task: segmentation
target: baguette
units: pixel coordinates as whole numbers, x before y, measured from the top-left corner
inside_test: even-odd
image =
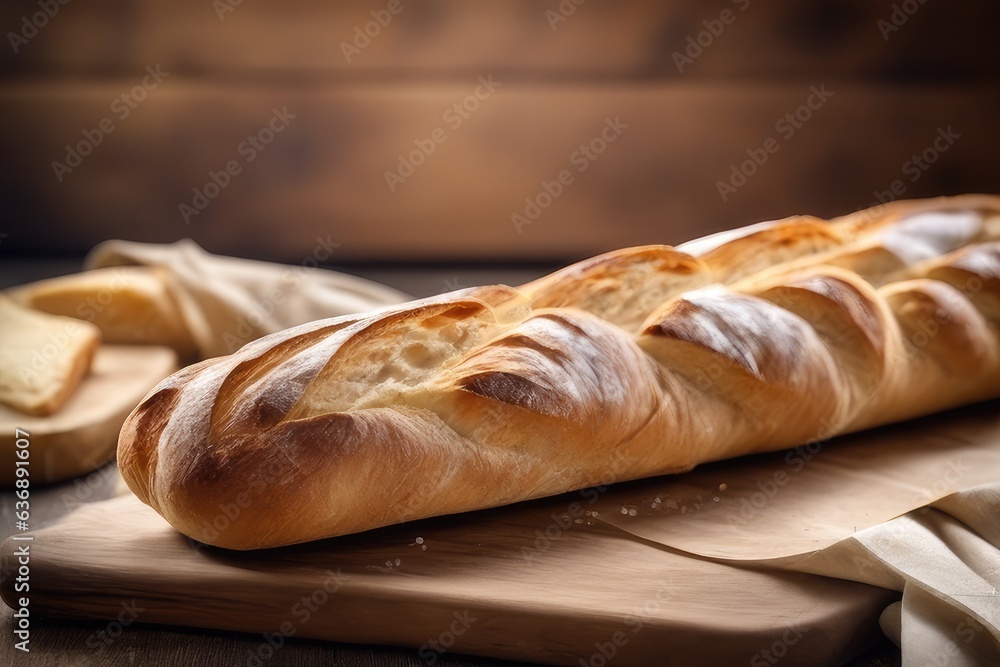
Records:
[[[127,419],[118,444],[121,472],[131,489],[183,533],[202,542],[233,549],[273,548],[431,516],[490,507],[596,485],[688,470],[700,463],[791,446],[1000,396],[1000,200],[987,196],[905,203],[828,222],[807,218],[791,219],[681,246],[629,249],[588,260],[517,289],[503,286],[472,288],[363,315],[316,321],[261,338],[231,355],[188,367],[156,387]]]

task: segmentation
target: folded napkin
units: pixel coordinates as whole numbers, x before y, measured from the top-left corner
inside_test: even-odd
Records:
[[[1000,488],[1000,482],[952,494],[929,506],[860,532],[798,564],[794,569],[872,584],[902,592],[902,600],[887,609],[880,620],[884,632],[902,648],[903,666],[966,667],[1000,665]]]
[[[246,343],[264,335],[313,320],[367,311],[409,300],[407,295],[377,283],[341,273],[317,268],[316,255],[325,256],[328,252],[322,244],[298,265],[292,266],[218,256],[206,252],[191,240],[187,239],[170,244],[151,244],[112,240],[97,245],[85,259],[85,268],[99,268],[119,266],[145,266],[159,269],[179,305],[182,317],[195,343],[200,359],[230,354]]]

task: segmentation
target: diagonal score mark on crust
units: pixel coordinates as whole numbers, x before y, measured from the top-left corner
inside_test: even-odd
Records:
[[[838,366],[844,370],[843,377],[850,392],[845,394],[841,413],[832,419],[835,423],[857,413],[884,384],[894,382],[894,373],[888,366],[887,351],[899,343],[901,337],[891,311],[873,288],[857,274],[831,266],[821,266],[788,275],[785,281],[765,282],[752,288],[754,294],[802,318],[815,330]]]
[[[740,236],[707,251],[699,257],[709,268],[717,282],[729,283],[769,268],[774,265],[810,257],[842,247],[847,240],[837,228],[819,219],[809,216],[800,216],[770,223],[751,233]]]
[[[687,343],[707,350],[725,359],[760,381],[775,382],[795,371],[813,352],[813,343],[818,342],[814,331],[808,322],[782,307],[755,296],[711,289],[691,292],[670,302],[666,308],[652,314],[643,328],[642,335]]]
[[[533,308],[575,307],[592,313],[627,330],[635,330],[647,313],[664,300],[678,293],[703,286],[713,281],[712,274],[703,262],[667,246],[644,246],[611,252],[580,262],[530,283],[522,288],[533,299]]]
[[[931,260],[915,267],[904,278],[925,277],[950,284],[967,296],[986,317],[993,322],[995,326],[1000,326],[1000,242],[980,244],[961,249],[945,257]]]
[[[586,420],[588,416],[580,408],[613,406],[623,410],[621,403],[628,393],[614,369],[621,360],[622,348],[631,346],[631,342],[621,330],[585,312],[562,309],[558,311],[539,310],[514,329],[487,343],[464,359],[455,369],[455,377],[449,381],[462,389],[508,404],[528,408],[540,414],[567,419]],[[559,349],[574,349],[572,356]]]
[[[315,348],[322,342],[335,345],[337,333],[358,328],[358,319],[352,318],[333,323],[320,329],[282,340],[259,356],[243,360],[228,373],[219,390],[212,415],[212,433],[217,436],[236,423],[242,423],[251,428],[264,429],[272,427],[284,417],[307,386],[323,368],[323,364],[315,363],[321,354]]]
[[[505,448],[531,453],[550,462],[564,461],[558,468],[566,473],[566,479],[583,479],[588,456],[566,450],[567,436],[609,443],[607,449],[596,452],[600,457],[631,438],[658,414],[665,419],[670,411],[661,414],[660,404],[676,402],[663,394],[673,386],[662,378],[628,333],[589,313],[567,309],[543,309],[501,336],[483,345],[441,378],[439,385],[449,425],[476,442],[501,442]],[[532,432],[514,432],[492,415],[505,410],[504,406],[525,409],[524,420],[542,419],[546,427],[559,432],[561,437],[550,439]]]
[[[897,223],[883,232],[881,236],[881,243],[891,252],[901,258],[906,265],[910,265],[947,254],[979,238],[984,231],[983,218],[982,213],[975,211],[951,211],[943,212],[929,211],[915,214],[901,218]]]
[[[211,437],[214,427],[212,416],[221,407],[216,404],[220,391],[231,372],[246,360],[254,360],[267,354],[274,345],[283,343],[290,338],[304,337],[316,344],[329,340],[328,333],[355,324],[359,319],[355,316],[312,322],[264,337],[245,346],[230,356],[207,360],[198,364],[197,371],[183,376],[178,383],[180,390],[174,400],[172,410],[157,439],[158,457],[155,488],[151,490],[154,497],[169,498],[171,483],[182,483],[191,476],[200,477],[211,476],[221,461],[231,456],[246,454],[237,450],[240,442],[222,441],[218,448]],[[165,462],[173,467],[170,473],[163,469]]]
[[[490,286],[431,300],[371,321],[344,338],[341,343],[327,358],[323,368],[302,394],[284,419],[289,421],[332,412],[344,412],[370,407],[383,407],[406,403],[406,395],[419,391],[422,385],[459,361],[468,352],[509,327],[511,322],[528,314],[527,301],[512,288]]]

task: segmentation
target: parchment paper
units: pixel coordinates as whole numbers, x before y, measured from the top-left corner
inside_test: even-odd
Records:
[[[685,475],[635,482],[608,494],[595,505],[602,519],[634,535],[697,555],[732,560],[770,560],[808,554],[830,546],[854,534],[931,503],[954,492],[1000,481],[1000,403],[994,402],[786,451],[702,466]]]
[[[902,591],[903,600],[883,614],[882,627],[902,647],[903,665],[1000,665],[1000,403],[996,401],[928,418],[776,454],[711,465],[673,479],[667,477],[633,483],[606,492],[595,505],[598,519],[643,540],[715,561],[787,571],[807,572]]]

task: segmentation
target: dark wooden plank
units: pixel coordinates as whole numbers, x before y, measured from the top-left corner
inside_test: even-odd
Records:
[[[0,109],[8,147],[2,152],[5,252],[82,252],[107,237],[169,242],[188,235],[215,252],[296,261],[311,255],[319,238],[339,244],[332,261],[415,259],[568,260],[623,246],[660,242],[677,243],[725,228],[798,213],[832,216],[877,203],[876,197],[917,197],[973,191],[998,192],[994,166],[1000,130],[994,119],[1000,92],[994,88],[825,86],[834,95],[821,105],[808,84],[720,86],[685,84],[532,86],[503,82],[487,100],[469,98],[481,84],[472,76],[466,81],[429,88],[419,85],[221,86],[167,79],[122,120],[114,101],[134,83],[126,79],[104,84],[9,84],[0,88]],[[399,156],[419,149],[416,142],[435,149],[402,183],[387,184],[387,172],[400,173]],[[246,141],[270,123],[277,108],[295,116],[260,152]],[[67,145],[89,147],[84,131],[101,141],[69,174],[53,163],[67,164]],[[593,141],[598,149],[615,118],[628,127],[591,162],[579,149]],[[767,163],[742,165],[752,175],[734,193],[719,182],[742,183],[732,172],[753,156]],[[223,173],[230,162],[240,170],[217,195],[209,173]],[[574,180],[549,204],[547,192],[563,170]],[[534,214],[525,199],[547,205],[530,224],[515,225],[512,216]],[[463,120],[448,110],[465,99],[480,106]],[[811,118],[795,130],[784,116],[796,112]],[[925,152],[936,161],[923,171],[912,158]],[[196,215],[180,207],[208,204]],[[105,118],[114,132],[97,131]],[[205,190],[216,198],[194,201]],[[811,98],[817,111],[802,106]]]
[[[329,3],[314,0],[274,3],[199,0],[153,1],[95,0],[64,5],[51,19],[39,14],[37,35],[30,24],[39,11],[38,0],[17,0],[0,6],[0,23],[10,44],[0,51],[0,73],[119,74],[157,63],[174,72],[255,76],[264,73],[283,76],[332,72],[348,77],[376,73],[404,76],[494,72],[512,79],[528,77],[774,77],[899,79],[997,79],[1000,74],[1000,47],[993,31],[1000,20],[1000,5],[990,0],[949,3],[914,0],[824,0],[820,2],[723,0],[677,2],[590,0],[577,6],[573,0],[466,2],[458,0],[398,0],[396,16],[386,12],[391,0],[372,0]],[[373,38],[355,37],[372,19],[372,11],[386,24],[366,26]],[[690,48],[695,61],[678,66],[676,55]],[[357,54],[340,46],[357,40]],[[704,45],[689,47],[689,38]]]
[[[0,644],[0,661],[9,665],[85,665],[89,667],[118,667],[129,664],[162,665],[221,666],[234,664],[278,667],[426,667],[428,663],[416,650],[381,646],[357,646],[290,637],[265,661],[254,661],[267,644],[260,634],[209,631],[148,624],[131,624],[120,632],[118,627],[101,621],[62,621],[51,619],[36,619],[31,636],[31,654],[27,656],[14,648],[13,642],[6,641]],[[515,667],[525,664],[450,653],[439,655],[434,664],[443,667]],[[0,604],[0,631],[8,637],[14,637],[13,610]],[[895,647],[885,639],[881,650],[890,655]],[[870,667],[882,667],[879,662]]]

